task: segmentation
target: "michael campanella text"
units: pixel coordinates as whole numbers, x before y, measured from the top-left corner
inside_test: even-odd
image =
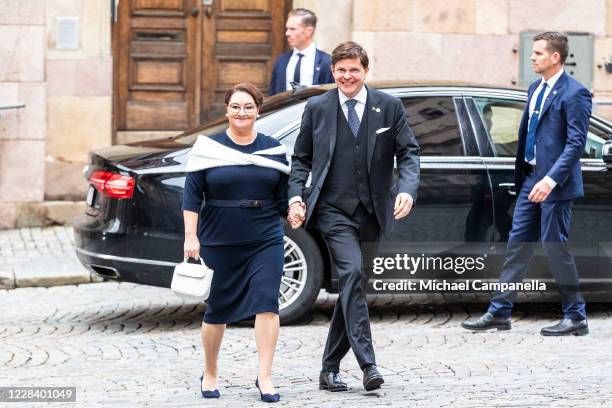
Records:
[[[377,291],[501,291],[546,291],[546,283],[537,280],[533,280],[522,282],[512,282],[508,283],[498,282],[486,282],[478,279],[473,280],[453,281],[430,279],[423,279],[419,280],[401,280],[397,281],[373,280],[373,288]]]

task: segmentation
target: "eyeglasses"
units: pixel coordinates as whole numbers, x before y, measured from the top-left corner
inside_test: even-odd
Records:
[[[229,112],[233,114],[237,114],[241,112],[242,109],[247,114],[251,114],[255,112],[256,108],[256,106],[252,104],[248,104],[243,106],[236,104],[232,104],[228,106],[229,110]]]

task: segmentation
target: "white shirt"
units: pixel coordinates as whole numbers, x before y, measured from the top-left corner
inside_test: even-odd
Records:
[[[345,116],[348,122],[348,107],[346,103],[349,99],[353,99],[357,101],[355,105],[355,110],[361,122],[363,116],[367,99],[367,90],[366,86],[362,86],[361,90],[352,98],[346,96],[342,91],[338,90],[339,99],[339,103]]]
[[[288,63],[286,70],[286,90],[291,90],[292,88],[289,82],[293,81],[295,69],[299,58],[298,53],[303,54],[300,67],[300,84],[308,86],[312,86],[313,82],[316,59],[316,46],[313,41],[308,47],[301,51],[299,51],[295,48],[293,49],[293,53]]]
[[[529,105],[529,117],[528,128],[534,111],[541,112],[542,107],[544,106],[547,99],[551,91],[558,80],[564,72],[562,68],[558,73],[554,75],[546,81],[543,78],[531,97]],[[536,109],[536,102],[538,97],[542,90],[544,82],[546,82],[547,86],[543,97],[541,106]],[[544,180],[553,188],[558,184],[550,177],[545,175]],[[538,147],[534,146],[534,156],[533,160],[529,161],[525,158],[525,161],[532,165],[536,166],[536,157],[535,153],[537,148]]]
[[[536,110],[535,107],[536,101],[542,89],[544,82],[548,83],[545,91],[542,103],[538,110],[544,105],[546,100],[552,89],[560,77],[564,72],[562,68],[558,73],[554,75],[546,81],[542,78],[540,83],[534,92],[531,98],[529,108],[529,114],[530,122],[534,111]]]

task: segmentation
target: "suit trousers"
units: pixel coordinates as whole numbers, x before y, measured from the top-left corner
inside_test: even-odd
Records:
[[[339,296],[332,315],[328,336],[322,361],[323,370],[338,372],[341,359],[352,349],[361,368],[376,362],[373,348],[366,295],[368,277],[363,265],[371,266],[380,236],[380,228],[374,216],[368,213],[363,205],[359,204],[354,214],[350,215],[328,203],[322,202],[317,210],[317,227],[326,239],[339,280]]]
[[[533,172],[527,176],[519,193],[515,208],[512,229],[509,236],[505,261],[500,278],[500,282],[520,282],[525,278],[529,262],[533,255],[535,243],[541,241],[543,251],[548,260],[549,267],[562,297],[562,308],[565,318],[576,320],[586,319],[585,302],[579,290],[579,278],[574,259],[568,248],[567,243],[571,221],[571,212],[573,200],[569,200],[535,203],[529,201],[528,196],[533,187],[540,179]],[[488,312],[498,317],[510,317],[512,308],[516,297],[516,291],[495,292],[491,300]]]

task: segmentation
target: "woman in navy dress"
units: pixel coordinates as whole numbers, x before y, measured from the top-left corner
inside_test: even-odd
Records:
[[[260,390],[261,400],[274,403],[280,399],[274,388],[271,378],[271,368],[279,331],[278,296],[284,261],[283,228],[281,220],[287,212],[287,181],[289,169],[284,146],[271,137],[255,132],[254,125],[264,95],[254,86],[243,82],[226,91],[225,100],[229,127],[225,133],[209,136],[199,136],[190,154],[184,192],[183,208],[185,227],[185,257],[202,258],[214,271],[213,279],[202,326],[202,339],[205,356],[205,365],[201,383],[202,395],[206,398],[218,398],[220,394],[217,388],[217,360],[226,324],[255,317],[255,336],[259,359],[259,371],[256,384]]]

